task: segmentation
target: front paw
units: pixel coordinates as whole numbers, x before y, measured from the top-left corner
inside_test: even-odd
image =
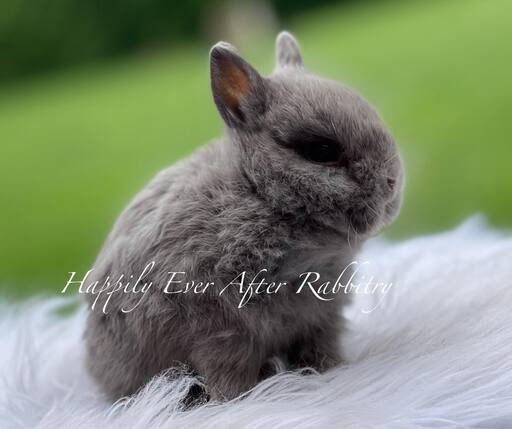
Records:
[[[336,347],[332,347],[332,349],[325,350],[325,348],[319,350],[318,347],[314,347],[309,344],[305,344],[302,349],[293,348],[288,355],[288,359],[291,369],[312,368],[321,373],[326,371],[343,363],[343,361]]]
[[[330,369],[338,366],[342,364],[344,362],[343,361],[339,355],[328,355],[326,354],[322,356],[318,356],[317,363],[315,367],[319,372],[324,372]]]

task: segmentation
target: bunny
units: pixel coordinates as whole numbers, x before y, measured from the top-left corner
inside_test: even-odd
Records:
[[[283,31],[276,39],[277,67],[269,77],[263,77],[230,45],[220,41],[210,51],[211,87],[215,104],[226,125],[225,136],[202,147],[189,157],[159,173],[131,202],[118,219],[94,265],[92,274],[97,280],[141,272],[149,261],[155,261],[155,269],[145,276],[153,285],[144,301],[130,293],[112,296],[114,306],[104,315],[99,306],[89,313],[85,334],[87,367],[103,391],[112,399],[134,393],[150,379],[168,368],[184,364],[204,379],[211,399],[218,400],[232,399],[251,389],[267,374],[268,362],[277,356],[291,369],[309,367],[323,372],[343,362],[340,340],[344,327],[342,309],[349,301],[349,294],[339,294],[326,301],[307,293],[297,293],[300,272],[313,271],[334,282],[342,267],[350,265],[363,241],[391,222],[399,212],[403,186],[403,169],[398,147],[372,107],[350,88],[319,77],[304,68],[298,44],[292,35]],[[239,308],[239,290],[224,287],[242,272],[253,275],[265,268],[268,278],[289,281],[277,294],[253,295],[244,307]],[[185,280],[212,280],[215,286],[202,294],[163,294],[169,270],[182,272]],[[123,310],[141,304],[131,313]]]

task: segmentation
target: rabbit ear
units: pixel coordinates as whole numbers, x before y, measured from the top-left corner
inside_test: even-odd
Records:
[[[276,52],[277,68],[290,67],[303,67],[303,62],[298,43],[296,40],[289,32],[283,31],[277,36],[276,41]]]
[[[256,70],[245,61],[241,57],[233,46],[224,42],[219,42],[210,50],[210,62],[211,84],[213,97],[218,109],[226,124],[236,127],[249,125],[257,120],[259,114],[263,113],[265,106],[265,88],[263,80]]]

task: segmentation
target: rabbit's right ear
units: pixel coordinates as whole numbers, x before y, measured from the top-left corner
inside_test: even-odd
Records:
[[[294,67],[299,68],[303,67],[303,62],[299,44],[292,34],[286,31],[282,31],[276,38],[276,68]]]
[[[213,97],[218,109],[226,124],[232,127],[245,127],[254,125],[258,120],[258,116],[262,114],[266,108],[266,91],[263,79],[256,70],[239,55],[234,47],[224,42],[219,42],[210,50],[210,62],[211,84]]]

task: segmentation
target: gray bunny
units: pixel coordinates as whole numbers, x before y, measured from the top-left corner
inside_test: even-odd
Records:
[[[92,275],[96,281],[141,273],[151,260],[155,268],[144,277],[153,284],[143,301],[135,294],[112,294],[110,311],[101,311],[102,298],[88,318],[85,334],[88,370],[103,390],[112,400],[135,392],[156,374],[178,365],[185,365],[205,379],[210,396],[218,401],[238,397],[264,377],[269,360],[277,356],[291,368],[312,367],[322,372],[342,362],[339,340],[343,329],[342,307],[348,302],[348,294],[331,293],[325,301],[306,289],[298,293],[303,272],[317,272],[323,281],[335,281],[344,267],[349,266],[362,242],[394,219],[400,208],[403,183],[402,161],[394,141],[371,106],[351,89],[313,74],[304,68],[297,41],[286,31],[277,36],[277,67],[270,77],[262,77],[230,44],[219,42],[210,51],[212,96],[226,125],[226,136],[197,150],[190,157],[159,173],[133,200],[118,219],[94,265]],[[278,293],[254,294],[241,309],[239,288],[226,288],[241,272],[252,278],[264,268],[267,280],[287,281]],[[215,286],[202,293],[165,293],[170,271],[181,272],[184,281],[213,281]],[[174,282],[169,292],[180,292],[181,285]]]

